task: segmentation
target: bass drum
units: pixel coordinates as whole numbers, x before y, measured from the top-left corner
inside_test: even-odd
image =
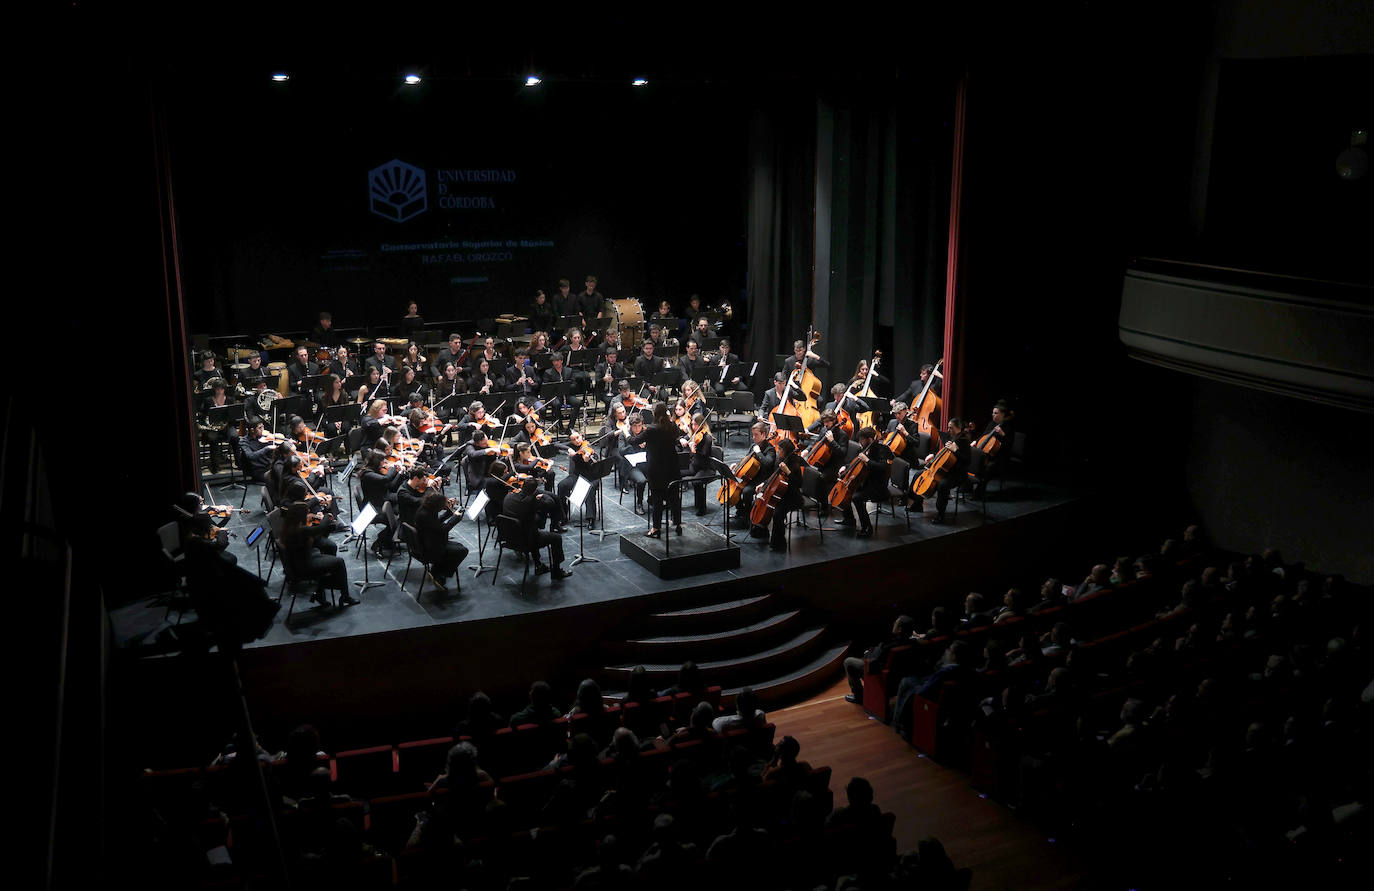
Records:
[[[645,338],[644,322],[646,318],[641,301],[634,298],[621,298],[623,299],[608,300],[603,304],[602,312],[615,319],[620,334],[622,348],[632,355],[639,347]]]
[[[272,362],[267,365],[267,370],[269,374],[274,374],[278,375],[276,389],[280,396],[286,397],[289,392],[289,376],[287,373],[287,364],[284,362]]]

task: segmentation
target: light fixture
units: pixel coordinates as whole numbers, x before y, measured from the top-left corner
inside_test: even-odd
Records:
[[[542,79],[536,75],[530,74],[525,81],[525,86],[530,87],[536,86],[542,83]]]
[[[272,74],[271,78],[273,82],[286,82],[290,80],[290,74],[280,72]]]
[[[405,83],[409,85],[416,85],[422,82],[422,78],[416,74],[407,74],[404,78]]]
[[[633,86],[639,87],[647,85],[648,82],[646,78],[640,77],[636,77],[632,82]]]

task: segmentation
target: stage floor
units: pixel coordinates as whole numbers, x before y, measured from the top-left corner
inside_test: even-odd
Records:
[[[1012,479],[999,491],[996,482],[991,488],[985,520],[980,503],[965,500],[945,525],[932,524],[933,500],[924,516],[912,515],[910,531],[901,510],[878,517],[873,538],[857,539],[853,527],[835,527],[832,514],[823,536],[815,530],[815,514],[807,515],[811,528],[793,528],[790,552],[772,552],[764,539],[749,538],[746,530],[732,530],[732,540],[742,548],[740,568],[676,579],[661,579],[621,553],[619,536],[643,536],[647,530],[646,518],[633,512],[633,494],[621,496],[608,476],[603,490],[605,539],[571,525],[563,537],[566,562],[574,574],[560,583],[531,572],[529,581],[521,591],[522,562],[518,556],[507,552],[495,580],[491,571],[475,573],[478,562],[477,524],[464,518],[450,535],[471,550],[460,572],[461,592],[450,578],[446,593],[426,581],[422,599],[416,600],[423,569],[413,563],[407,576],[404,552],[394,559],[389,567],[368,555],[367,577],[382,584],[357,594],[362,603],[348,608],[319,607],[300,597],[288,619],[289,594],[270,632],[252,647],[269,647],[534,613],[695,588],[699,589],[756,578],[762,587],[771,574],[943,537],[1046,510],[1074,500],[1074,491],[1048,483]],[[117,647],[156,652],[167,648],[158,635],[178,618],[163,619],[164,608],[152,596],[110,610]],[[257,551],[244,545],[246,537],[264,519],[255,487],[244,505],[253,511],[232,518],[227,528],[236,534],[229,547],[241,566],[254,572],[259,564]],[[684,523],[702,523],[720,534],[721,512],[714,499],[716,483],[707,490],[712,511],[702,518],[693,514],[691,492],[684,495]],[[363,557],[353,545],[343,545],[343,532],[332,536],[347,564],[351,582],[364,578]],[[216,500],[237,505],[242,491],[220,491],[212,480]],[[276,598],[283,575],[278,565],[269,579],[268,594]],[[745,450],[741,439],[734,436],[726,454],[731,463]],[[487,547],[481,562],[489,568],[497,562],[494,539]],[[266,574],[270,560],[262,553],[261,573]],[[571,566],[579,552],[590,561]],[[189,610],[181,621],[195,619]]]

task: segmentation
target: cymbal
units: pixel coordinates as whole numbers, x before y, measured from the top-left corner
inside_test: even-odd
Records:
[[[347,342],[356,346],[360,346],[368,344],[370,341],[366,338],[362,338],[360,337],[358,338],[349,339]]]

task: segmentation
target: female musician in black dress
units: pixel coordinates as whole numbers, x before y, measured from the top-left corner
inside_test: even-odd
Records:
[[[659,402],[654,405],[654,424],[627,441],[631,446],[643,446],[648,456],[642,467],[648,480],[649,490],[649,509],[653,517],[649,537],[658,537],[663,519],[665,502],[671,498],[672,518],[679,534],[681,534],[681,508],[680,497],[670,491],[670,486],[680,478],[677,454],[677,444],[682,432],[672,420],[666,403]]]

